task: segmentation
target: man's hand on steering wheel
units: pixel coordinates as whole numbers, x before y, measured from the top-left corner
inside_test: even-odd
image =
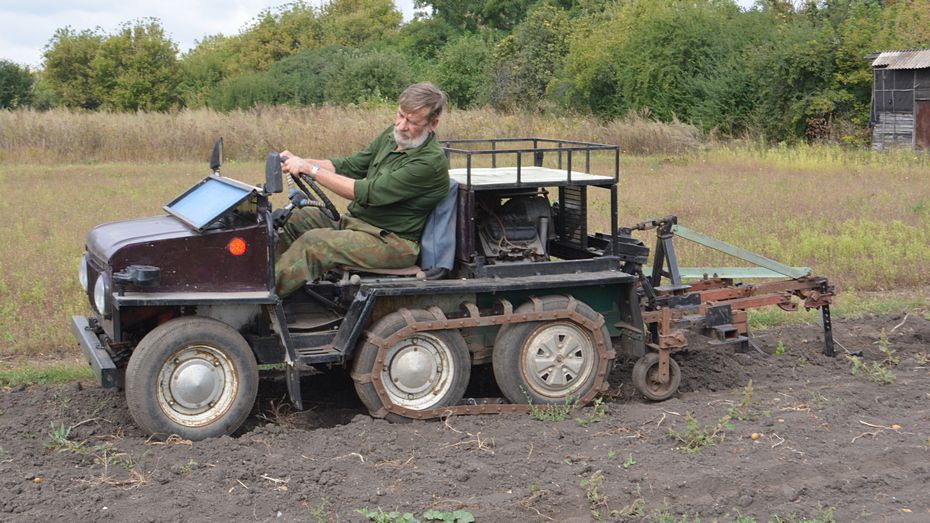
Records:
[[[289,174],[308,199],[308,204],[319,207],[332,220],[339,221],[340,216],[335,206],[315,181],[314,171],[320,169],[310,161],[299,157],[286,150],[280,153],[282,165],[282,171]],[[309,184],[312,194],[304,185],[304,181]],[[303,206],[292,199],[292,203],[298,207]]]
[[[287,174],[291,174],[295,176],[300,172],[308,172],[312,167],[308,161],[295,155],[289,151],[286,150],[280,153],[280,157],[282,162],[282,171]]]

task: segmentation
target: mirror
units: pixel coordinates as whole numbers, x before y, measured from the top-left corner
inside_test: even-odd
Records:
[[[281,159],[279,153],[274,152],[268,154],[266,158],[265,173],[265,184],[264,188],[267,193],[279,193],[283,192],[283,180],[281,164]]]
[[[210,159],[210,169],[214,172],[218,172],[223,160],[223,141],[222,137],[218,137],[214,142],[212,151]]]

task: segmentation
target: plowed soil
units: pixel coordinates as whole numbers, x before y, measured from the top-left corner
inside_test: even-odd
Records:
[[[239,435],[200,442],[150,439],[133,425],[121,393],[101,390],[91,383],[0,391],[0,521],[366,521],[356,509],[410,512],[422,520],[427,510],[470,512],[479,521],[540,522],[654,520],[671,515],[730,522],[741,514],[761,521],[835,517],[837,521],[929,521],[930,509],[930,323],[918,314],[835,321],[838,356],[822,356],[822,336],[817,325],[776,328],[755,333],[756,350],[740,353],[694,341],[690,351],[678,356],[683,378],[679,395],[660,403],[647,402],[634,391],[629,379],[633,362],[619,362],[611,377],[612,394],[599,406],[576,410],[562,421],[540,421],[527,414],[456,416],[444,420],[395,424],[371,418],[355,398],[351,383],[343,373],[307,378],[304,393],[312,408],[299,414],[288,409],[279,379],[265,380],[256,412]],[[867,363],[883,362],[895,381],[882,385],[851,373],[847,354],[862,352]],[[689,414],[700,427],[691,434],[717,437],[689,454],[669,431],[686,434]],[[879,350],[884,344],[894,352],[895,365]],[[785,353],[774,355],[781,341]]]

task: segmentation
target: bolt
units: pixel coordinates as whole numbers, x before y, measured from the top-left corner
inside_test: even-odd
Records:
[[[220,364],[218,360],[213,360],[213,365],[214,367],[218,367]]]
[[[179,365],[180,364],[180,360],[177,358],[176,357],[173,361],[173,362],[175,365]]]
[[[215,402],[214,401],[210,401],[212,402],[209,402],[209,407],[211,407],[211,408],[215,406]]]

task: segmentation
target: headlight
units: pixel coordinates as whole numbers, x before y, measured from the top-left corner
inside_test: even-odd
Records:
[[[107,274],[102,272],[99,275],[95,284],[94,293],[94,304],[98,313],[105,315],[109,314],[109,297],[110,287]]]
[[[87,254],[85,253],[81,258],[79,264],[79,272],[78,276],[82,289],[86,292],[88,289],[88,269]]]

